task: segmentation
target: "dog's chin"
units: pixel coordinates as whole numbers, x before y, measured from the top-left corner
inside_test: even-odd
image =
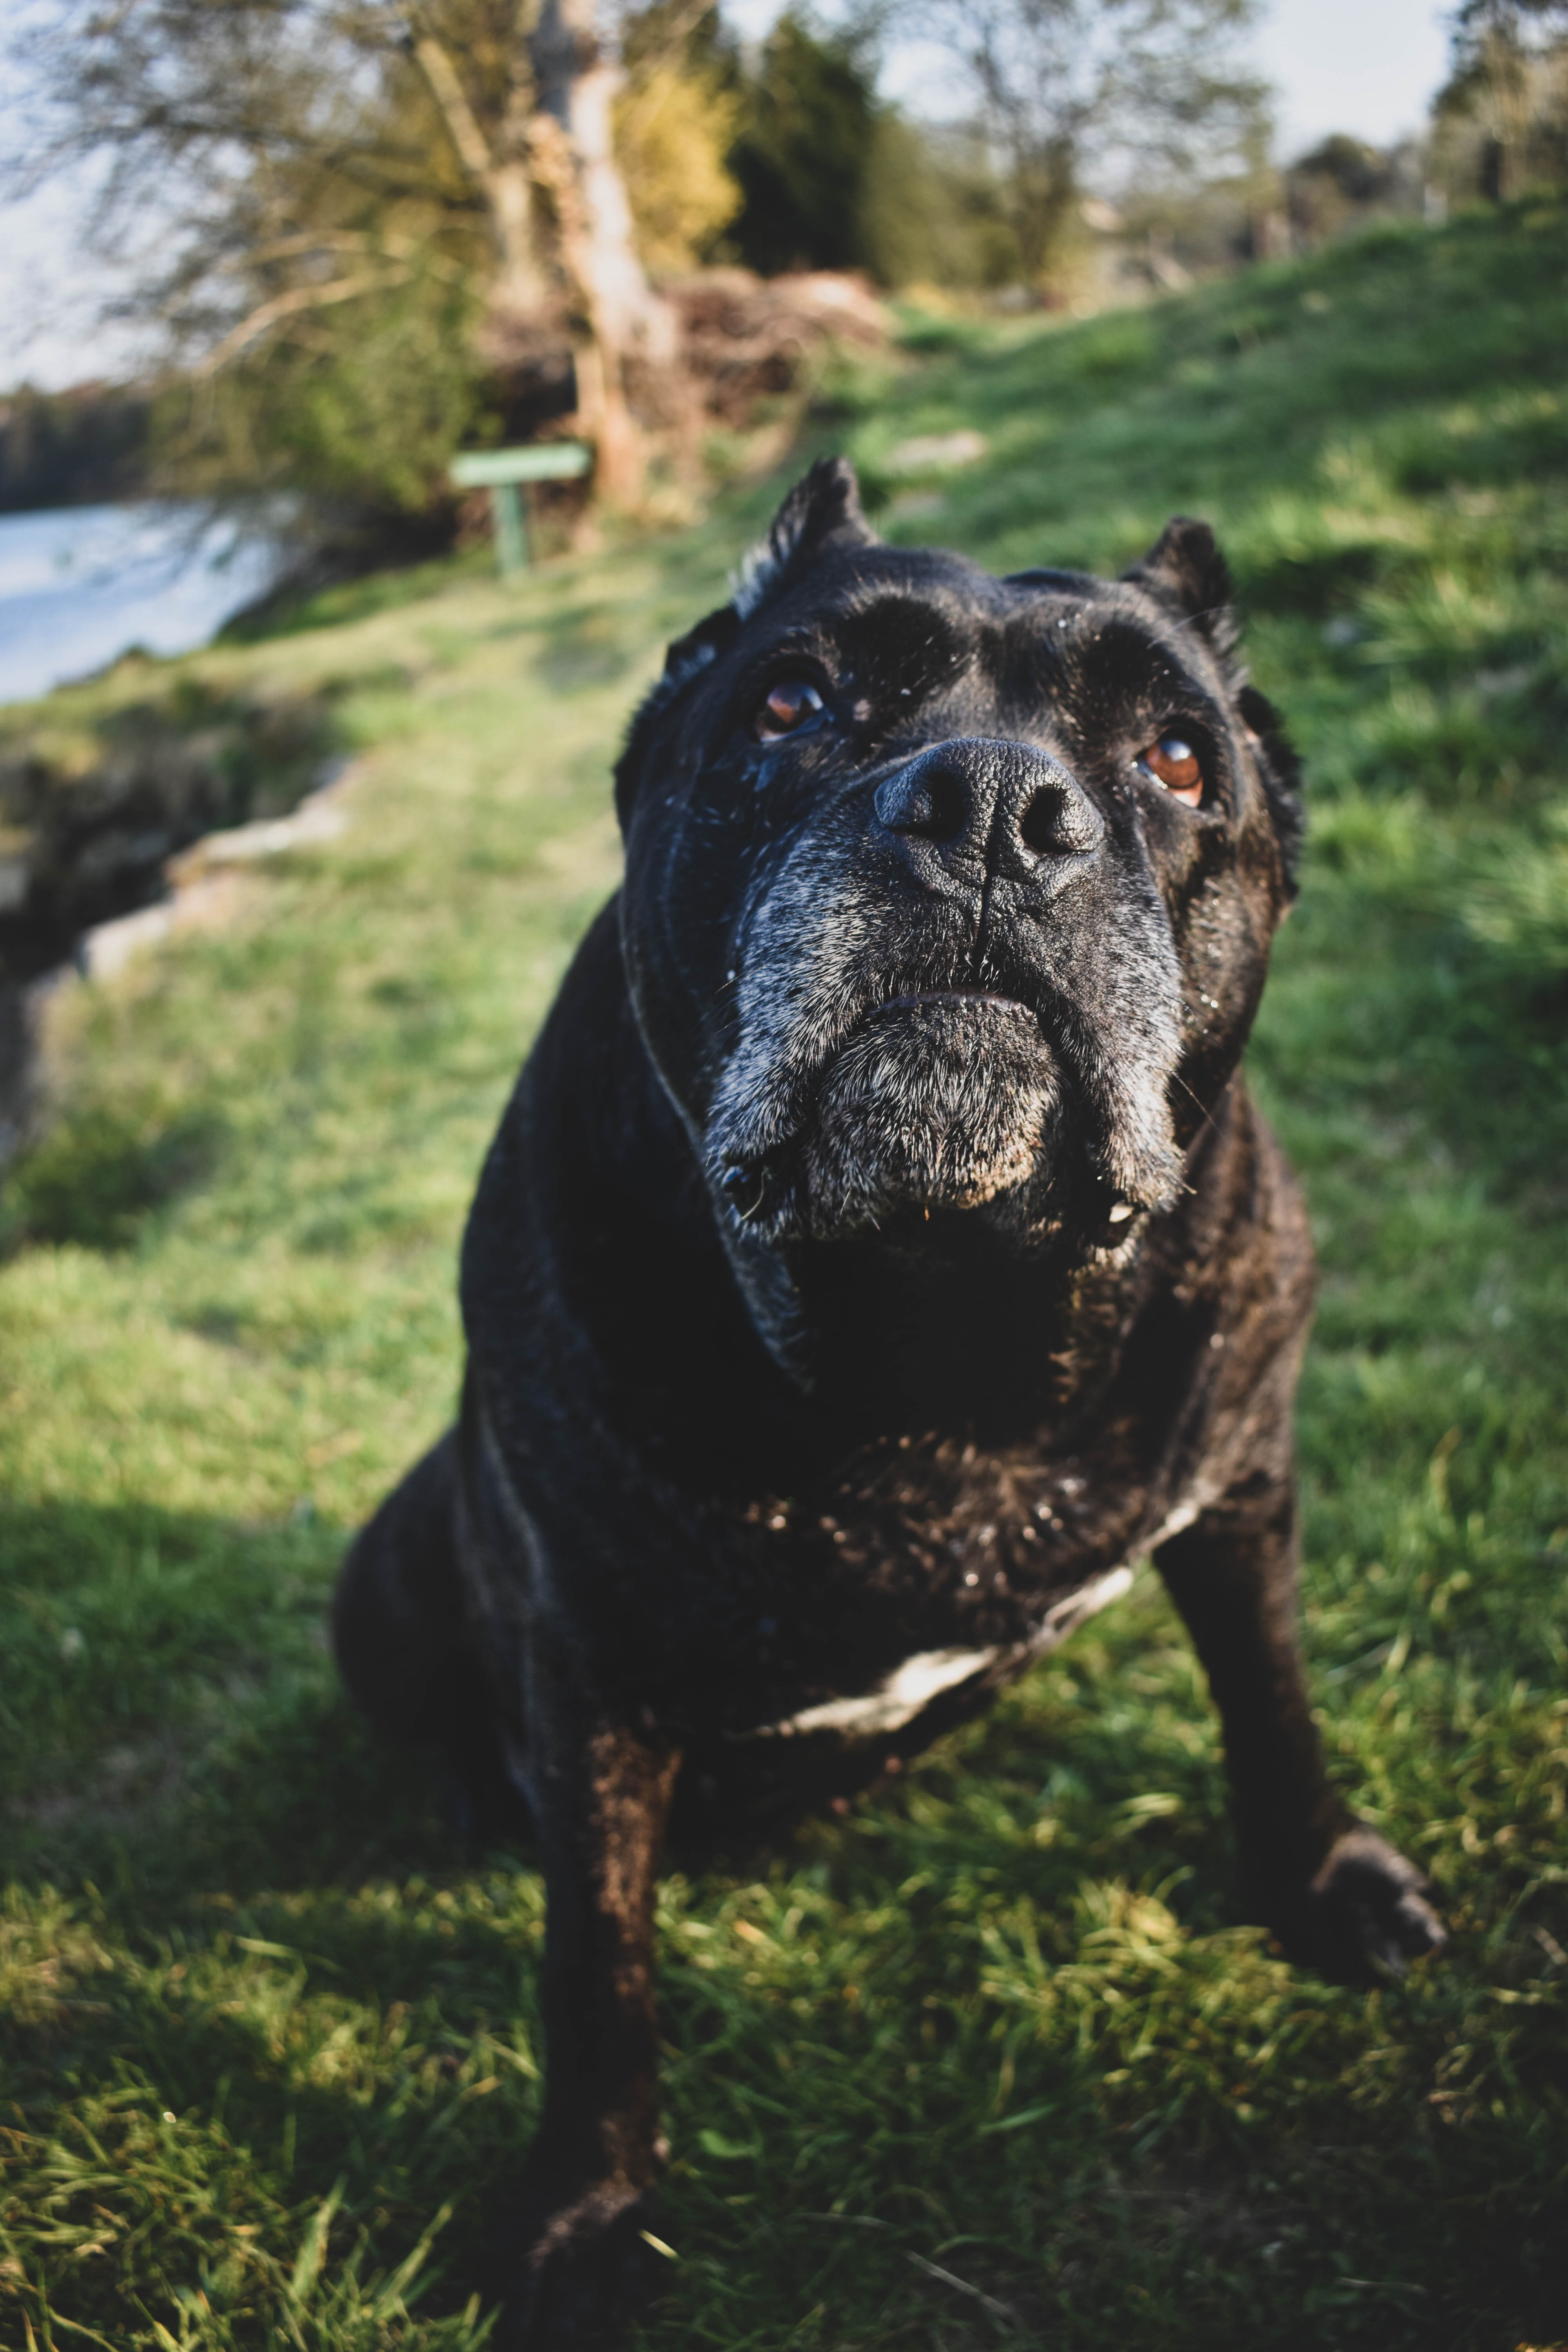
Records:
[[[825,1072],[805,1144],[803,1171],[810,1227],[823,1238],[900,1221],[905,1212],[982,1213],[983,1221],[1023,1236],[1047,1217],[1054,1145],[1062,1096],[1055,1063],[1035,1017],[1021,1005],[988,996],[942,995],[897,1000],[854,1034]]]

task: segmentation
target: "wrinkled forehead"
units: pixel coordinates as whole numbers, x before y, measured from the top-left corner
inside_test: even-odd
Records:
[[[1205,646],[1149,594],[1131,585],[1065,570],[1036,570],[999,578],[956,553],[874,546],[847,551],[820,563],[789,593],[770,602],[745,625],[737,649],[743,662],[794,653],[821,658],[836,670],[901,686],[918,681],[927,688],[961,676],[991,685],[1005,697],[1115,685],[1136,695],[1181,686],[1212,691],[1215,684]]]

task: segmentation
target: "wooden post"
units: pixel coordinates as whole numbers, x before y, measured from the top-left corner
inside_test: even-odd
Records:
[[[489,491],[493,532],[499,568],[503,576],[524,570],[531,558],[525,493],[521,486],[513,481],[495,484]]]
[[[489,489],[498,567],[504,577],[524,569],[531,560],[530,534],[521,486],[536,481],[582,477],[594,467],[594,451],[584,443],[563,441],[489,451],[459,453],[450,464],[450,479],[459,488],[483,488]]]

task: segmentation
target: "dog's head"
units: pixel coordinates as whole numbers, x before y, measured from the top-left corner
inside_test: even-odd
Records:
[[[1085,1259],[1119,1246],[1179,1188],[1185,1149],[1237,1064],[1261,992],[1271,936],[1289,898],[1300,824],[1292,761],[1269,708],[1236,665],[1226,569],[1205,524],[1180,520],[1121,582],[1042,569],[997,580],[960,556],[883,546],[863,519],[850,467],[820,462],[789,496],[729,604],[670,648],[666,672],[637,717],[616,777],[627,851],[622,938],[632,995],[649,1051],[701,1158],[721,1230],[740,1260],[797,1241],[975,1219],[1025,1250],[1050,1245]]]

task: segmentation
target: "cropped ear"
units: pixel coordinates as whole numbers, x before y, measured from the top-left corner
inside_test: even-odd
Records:
[[[1238,631],[1231,604],[1232,585],[1228,568],[1208,523],[1194,518],[1173,517],[1152,549],[1121,578],[1152,594],[1201,632],[1221,661],[1237,710],[1251,740],[1279,840],[1288,903],[1295,898],[1304,828],[1300,765],[1275,707],[1249,683],[1236,656]]]
[[[735,576],[733,605],[741,619],[747,618],[789,579],[831,548],[877,544],[877,536],[862,514],[856,472],[847,459],[838,457],[819,459],[792,489],[777,511],[765,539],[745,555]]]
[[[669,704],[726,649],[742,624],[733,604],[727,604],[708,614],[683,635],[668,645],[663,673],[634,713],[622,752],[614,768],[616,811],[624,831],[628,821],[637,777],[658,721]]]
[[[1231,610],[1232,585],[1228,568],[1207,522],[1191,517],[1175,517],[1142,559],[1121,575],[1126,582],[1142,588],[1196,625],[1222,656],[1231,653],[1237,631]]]

